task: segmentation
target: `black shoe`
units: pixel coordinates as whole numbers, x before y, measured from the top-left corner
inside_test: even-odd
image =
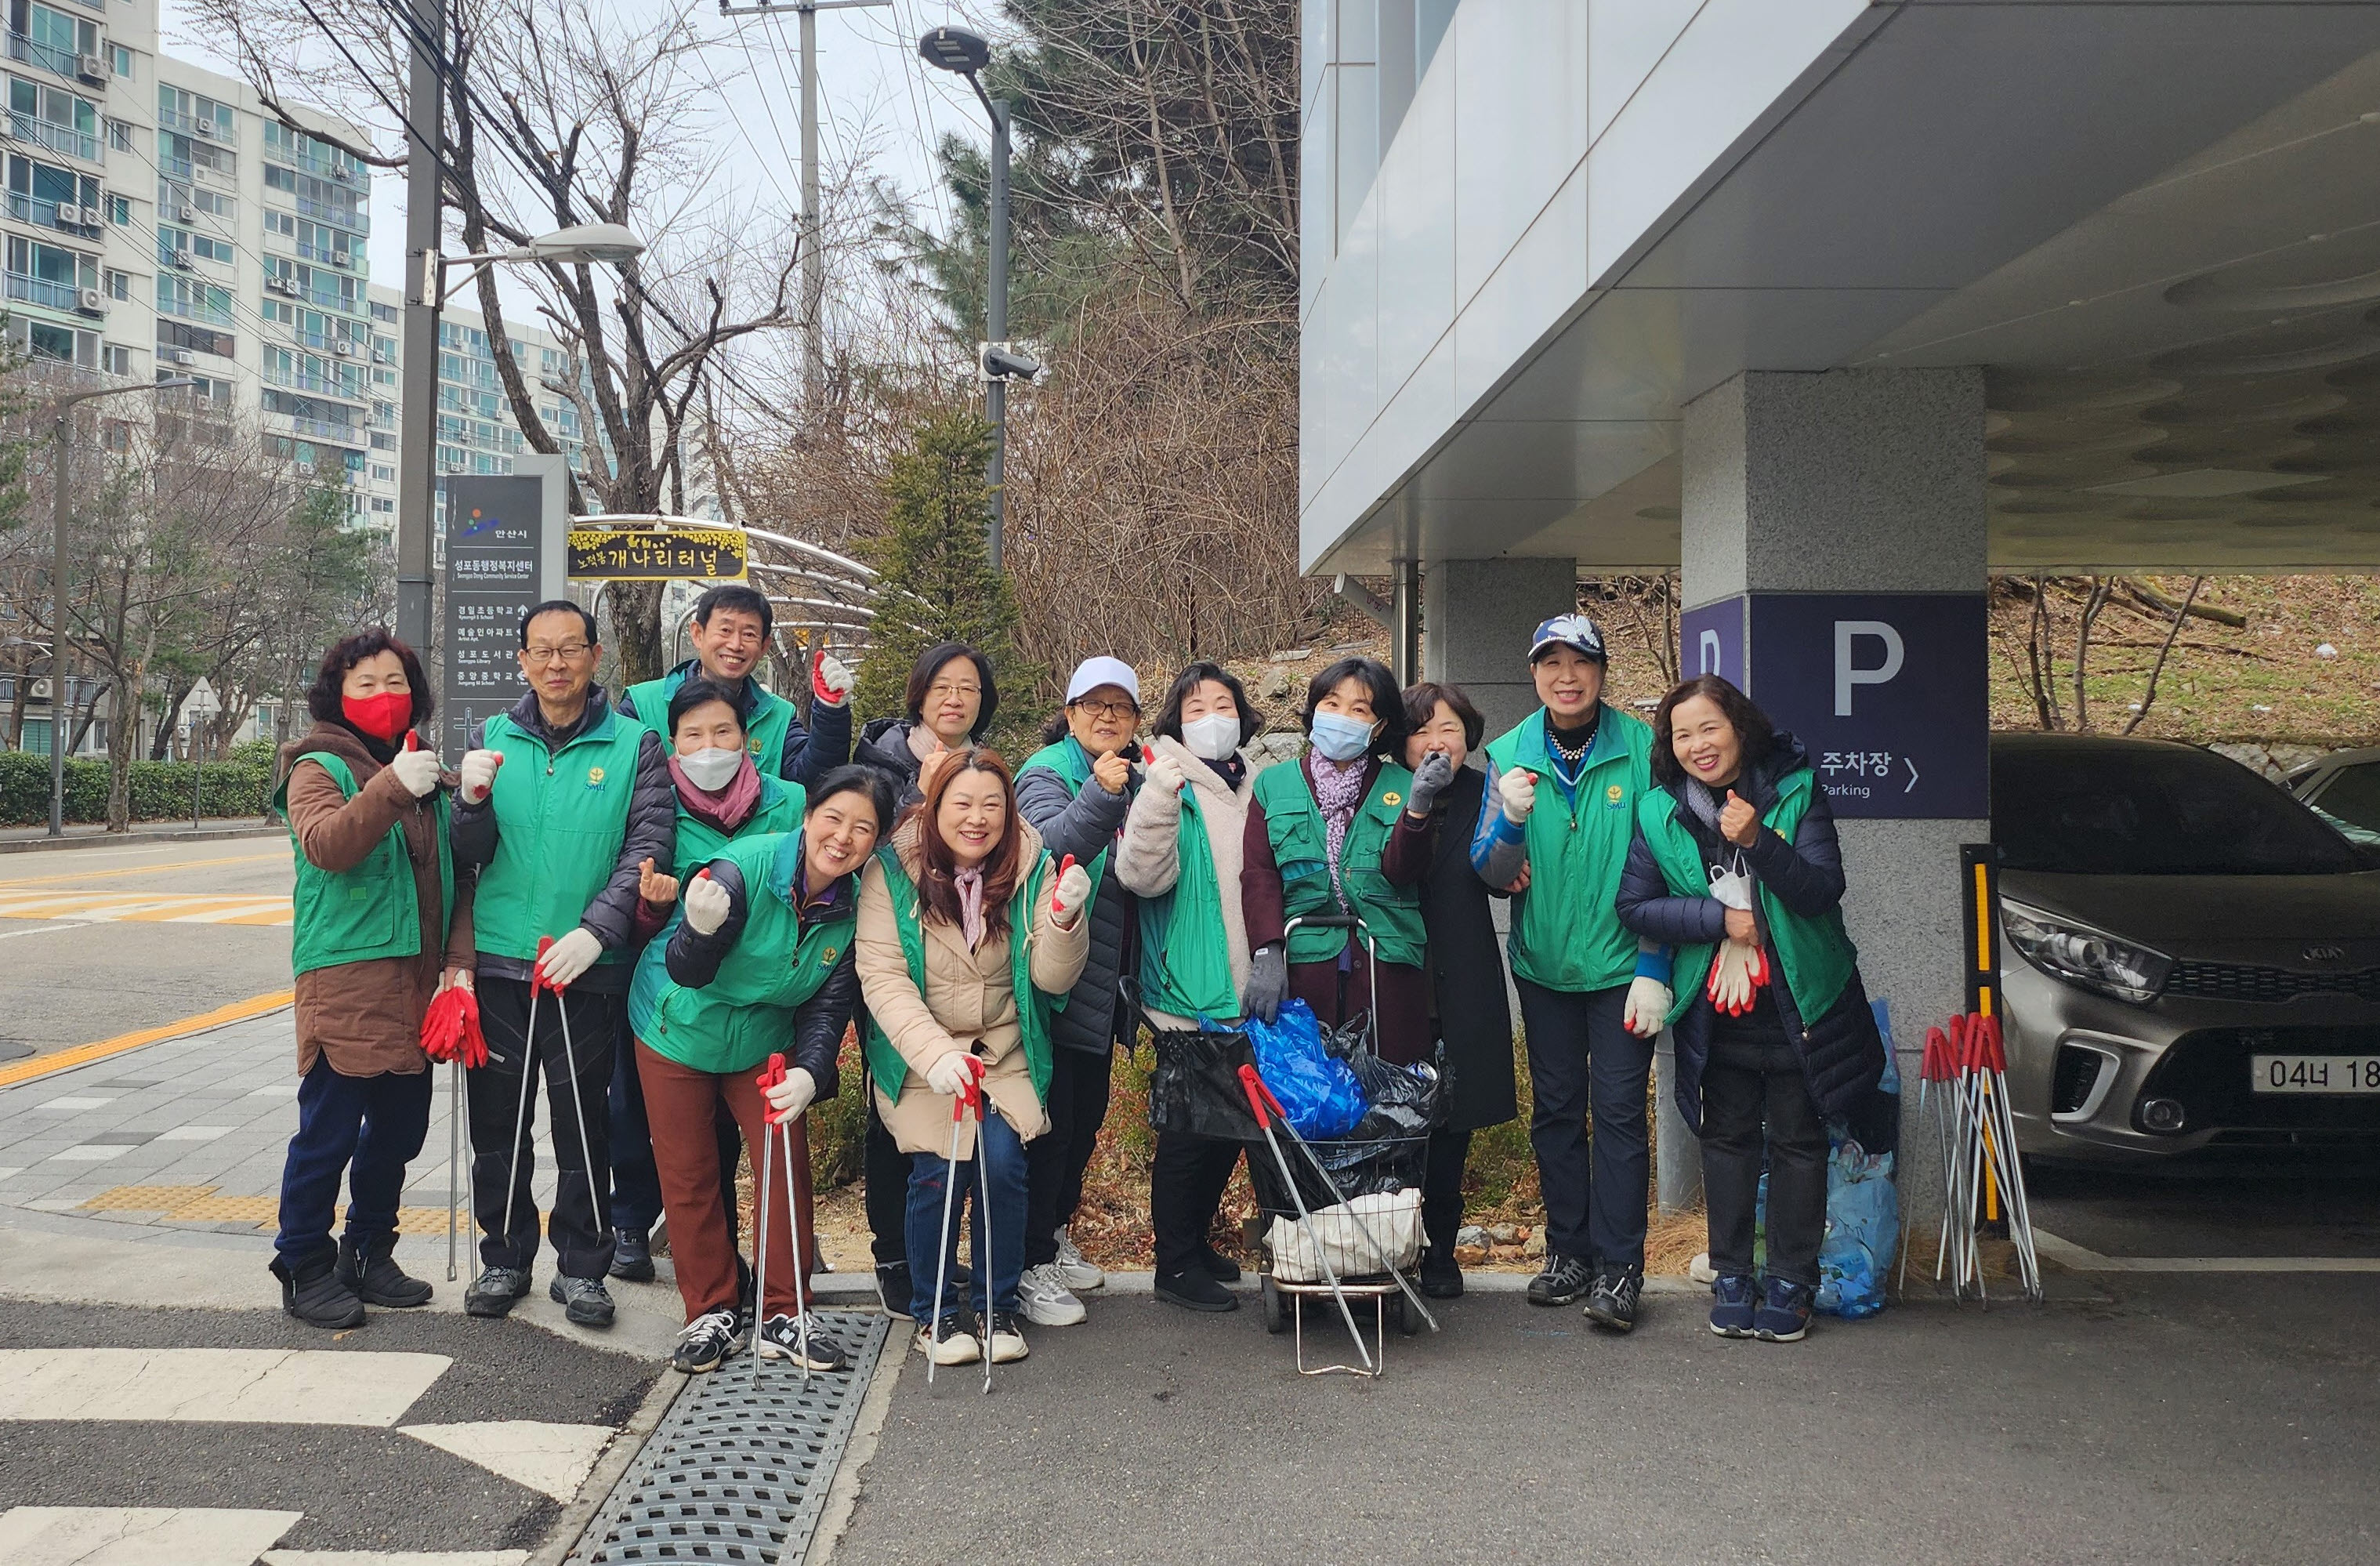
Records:
[[[907,1262],[878,1263],[874,1270],[882,1307],[888,1315],[905,1319],[912,1317],[913,1281]]]
[[[581,1278],[557,1274],[550,1283],[549,1297],[555,1302],[565,1304],[566,1318],[576,1324],[591,1327],[609,1327],[613,1319],[615,1307],[601,1278]]]
[[[1635,1323],[1643,1284],[1641,1270],[1633,1269],[1607,1269],[1598,1275],[1585,1307],[1585,1316],[1597,1325],[1622,1334],[1633,1329]]]
[[[681,1373],[695,1374],[711,1371],[739,1348],[743,1340],[734,1312],[721,1308],[698,1317],[682,1330],[672,1357],[672,1366]]]
[[[834,1372],[848,1368],[848,1358],[834,1339],[815,1319],[809,1323],[806,1333],[795,1317],[781,1314],[769,1317],[754,1335],[755,1351],[764,1358],[790,1360],[795,1367],[817,1372]]]
[[[392,1258],[395,1236],[390,1233],[360,1247],[351,1239],[342,1239],[335,1269],[340,1281],[366,1305],[393,1308],[411,1308],[427,1305],[434,1295],[431,1284],[407,1275]]]
[[[1159,1299],[1191,1310],[1208,1313],[1226,1313],[1239,1308],[1238,1297],[1202,1269],[1184,1272],[1156,1274],[1153,1291]]]
[[[1788,1342],[1800,1341],[1806,1333],[1813,1309],[1814,1290],[1810,1286],[1772,1277],[1764,1280],[1761,1296],[1755,1312],[1754,1336],[1762,1341]]]
[[[1586,1293],[1592,1281],[1591,1269],[1583,1258],[1548,1252],[1543,1270],[1530,1281],[1526,1292],[1527,1302],[1534,1305],[1559,1306],[1571,1304]]]
[[[613,1257],[609,1268],[609,1276],[625,1281],[641,1282],[653,1281],[656,1273],[650,1252],[649,1236],[645,1233],[623,1229],[615,1231]]]
[[[1754,1278],[1742,1275],[1721,1275],[1712,1285],[1714,1303],[1708,1320],[1709,1329],[1714,1334],[1731,1339],[1748,1339],[1754,1337],[1756,1314],[1757,1289]]]
[[[282,1281],[285,1313],[309,1325],[328,1329],[342,1329],[359,1326],[365,1319],[364,1303],[340,1277],[334,1256],[321,1256],[303,1263],[294,1269],[277,1256],[269,1269]]]
[[[1209,1277],[1221,1283],[1232,1283],[1239,1281],[1243,1274],[1239,1265],[1209,1244],[1204,1247],[1199,1261],[1199,1267]]]
[[[501,1317],[508,1315],[516,1302],[528,1292],[531,1281],[528,1269],[489,1266],[467,1287],[464,1307],[468,1315],[483,1317]]]
[[[1451,1247],[1443,1248],[1432,1244],[1425,1253],[1419,1268],[1419,1289],[1424,1295],[1436,1299],[1460,1298],[1465,1291],[1462,1268],[1453,1258]]]

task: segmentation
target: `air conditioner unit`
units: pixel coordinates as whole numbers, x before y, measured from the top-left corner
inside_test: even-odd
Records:
[[[98,288],[83,288],[79,291],[79,307],[84,312],[98,314],[103,311],[103,295]]]
[[[99,55],[81,55],[77,57],[77,75],[81,80],[96,84],[104,83],[108,79],[109,71],[106,60]]]
[[[188,252],[178,250],[171,253],[168,264],[178,270],[194,270],[194,263]]]
[[[354,344],[350,341],[344,340],[334,342],[333,350],[337,357],[351,357],[355,351]]]
[[[212,121],[194,118],[191,122],[192,134],[204,139],[213,139],[216,133],[215,127]]]
[[[58,202],[54,208],[55,225],[60,227],[79,227],[82,224],[81,209],[77,205]]]
[[[349,270],[353,267],[351,259],[346,252],[334,252],[330,263],[335,268],[341,270]]]
[[[170,362],[178,366],[189,366],[195,363],[195,355],[190,349],[176,348],[168,351],[166,356]]]
[[[176,214],[178,221],[188,223],[193,221],[195,216],[194,210],[189,206],[185,205],[177,208]]]
[[[376,348],[372,351],[371,358],[373,363],[381,365],[386,365],[392,362],[390,356],[382,349]]]
[[[51,698],[52,683],[48,677],[38,677],[28,681],[30,698],[47,703]]]
[[[295,278],[286,276],[275,276],[268,280],[268,286],[273,290],[292,297],[298,297],[300,291]]]
[[[190,177],[193,184],[204,184],[209,183],[209,170],[203,166],[194,165],[191,172]]]

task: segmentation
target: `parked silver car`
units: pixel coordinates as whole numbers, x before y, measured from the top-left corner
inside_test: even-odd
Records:
[[[2004,1024],[2021,1150],[2067,1159],[2175,1154],[2208,1147],[2380,1146],[2380,871],[2374,859],[2281,788],[2222,756],[2179,743],[2050,734],[1999,734],[1991,743],[1993,834],[1999,850]]]
[[[2351,841],[2364,847],[2380,847],[2380,747],[2332,752],[2290,771],[2284,785]]]

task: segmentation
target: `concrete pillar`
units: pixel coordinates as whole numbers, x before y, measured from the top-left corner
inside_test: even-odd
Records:
[[[1526,659],[1530,635],[1540,621],[1576,607],[1576,564],[1568,558],[1500,558],[1443,561],[1428,569],[1423,582],[1424,678],[1461,685],[1484,715],[1490,738],[1517,723],[1538,706]]]
[[[1913,1208],[1939,1203],[1926,1178],[1937,1162],[1914,1117],[1916,1069],[1926,1028],[1965,1007],[1959,845],[1987,840],[1986,521],[1984,383],[1978,369],[1739,374],[1684,410],[1682,493],[1683,670],[1694,674],[1713,662],[1810,747],[1838,819],[1850,889],[1843,911],[1871,996],[1888,1001],[1903,1091],[1902,1196]]]

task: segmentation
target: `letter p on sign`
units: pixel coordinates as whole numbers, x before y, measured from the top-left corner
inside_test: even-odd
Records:
[[[1905,656],[1903,641],[1899,632],[1888,623],[1872,620],[1840,620],[1834,622],[1834,716],[1852,716],[1853,686],[1883,685],[1896,677],[1902,671]],[[1883,642],[1883,662],[1879,664],[1864,668],[1854,662],[1855,644],[1864,637]]]

